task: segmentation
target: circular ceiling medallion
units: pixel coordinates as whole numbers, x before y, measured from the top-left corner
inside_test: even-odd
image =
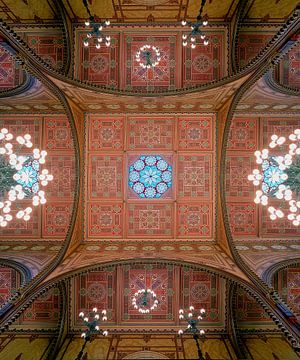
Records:
[[[205,73],[211,68],[212,64],[212,63],[209,57],[205,55],[201,54],[201,55],[196,56],[194,60],[193,61],[193,67],[196,72],[201,73]]]

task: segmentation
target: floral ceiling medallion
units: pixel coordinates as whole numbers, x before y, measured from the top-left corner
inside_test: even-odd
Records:
[[[143,46],[139,48],[138,52],[136,54],[136,60],[142,68],[148,68],[154,67],[158,65],[161,59],[161,56],[159,48],[155,46],[147,45],[143,45]]]
[[[248,176],[248,180],[252,181],[255,186],[260,186],[260,189],[256,191],[255,203],[265,206],[269,204],[268,210],[270,219],[274,221],[278,218],[282,218],[286,217],[296,226],[300,226],[300,129],[296,129],[293,133],[289,135],[289,144],[288,149],[282,145],[286,143],[286,138],[275,135],[271,135],[271,141],[269,144],[269,149],[265,149],[255,152],[256,159],[256,163],[261,165],[261,170],[255,168],[252,174]],[[274,149],[278,147],[284,155],[276,154],[270,154],[270,150]],[[268,203],[273,201],[273,205]]]
[[[129,168],[129,186],[139,197],[144,198],[160,198],[172,185],[172,166],[168,164],[168,162],[158,155],[141,155]]]
[[[46,168],[42,169],[42,165],[45,164],[46,151],[41,151],[38,149],[33,149],[32,154],[28,154],[28,150],[24,152],[23,147],[30,148],[33,146],[30,135],[18,136],[14,144],[14,136],[4,127],[0,132],[0,163],[0,226],[5,227],[14,217],[28,221],[32,212],[32,206],[22,206],[22,201],[28,199],[32,199],[32,205],[35,206],[46,203],[45,193],[39,186],[47,186],[49,181],[53,181],[53,177]],[[22,155],[15,154],[14,145],[18,146],[18,150],[22,150]],[[12,203],[17,202],[16,209],[12,209]]]

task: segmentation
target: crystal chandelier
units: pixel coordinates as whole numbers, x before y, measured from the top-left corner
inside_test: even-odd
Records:
[[[136,60],[142,68],[149,68],[154,67],[158,65],[161,59],[160,51],[158,47],[149,45],[143,45],[138,51],[136,54]]]
[[[30,198],[33,206],[46,203],[45,192],[40,189],[40,185],[47,186],[49,181],[53,181],[53,177],[46,168],[41,169],[42,165],[45,164],[46,151],[37,149],[33,149],[31,156],[27,154],[20,155],[16,154],[13,145],[14,136],[6,128],[2,128],[0,132],[0,222],[0,226],[5,227],[14,217],[28,221],[32,212],[32,206],[21,207],[22,200]],[[23,146],[30,149],[33,145],[29,134],[15,138],[20,150]],[[11,207],[13,202],[17,202],[18,210],[16,213],[11,211]]]
[[[270,219],[274,221],[278,218],[282,218],[286,217],[296,226],[300,226],[300,129],[296,129],[288,138],[289,142],[288,151],[284,154],[283,144],[286,143],[286,138],[282,136],[272,135],[269,145],[269,149],[264,149],[261,151],[255,151],[256,163],[261,165],[261,169],[254,169],[252,174],[248,176],[248,180],[252,181],[255,186],[260,186],[260,189],[256,191],[255,203],[267,206],[272,199],[276,199],[280,201],[280,205],[272,204],[268,208]],[[283,155],[270,154],[272,149],[279,147]],[[290,208],[287,214],[287,208]]]
[[[145,290],[146,289],[139,289],[134,295],[132,301],[132,306],[136,309],[142,314],[147,314],[151,311],[157,308],[158,304],[158,302],[156,294],[153,290],[149,289]]]
[[[92,40],[94,44],[97,49],[101,49],[101,44],[105,42],[105,44],[108,48],[110,45],[111,37],[109,36],[104,36],[103,33],[103,29],[109,26],[111,21],[107,20],[105,21],[100,23],[96,22],[94,16],[92,16],[87,3],[87,0],[83,0],[83,3],[86,9],[89,16],[89,17],[85,22],[85,24],[87,28],[91,28],[83,42],[84,46],[87,48]]]
[[[202,16],[204,6],[206,2],[206,0],[202,0],[196,22],[191,22],[184,20],[181,22],[183,26],[188,26],[192,29],[191,30],[188,34],[183,34],[182,37],[182,44],[185,48],[189,43],[192,49],[196,48],[197,38],[200,38],[203,42],[204,45],[207,46],[209,42],[202,30],[202,28],[208,25],[208,23],[207,19]]]
[[[205,334],[205,331],[202,329],[198,329],[198,325],[205,315],[205,309],[200,309],[199,314],[195,312],[194,306],[190,306],[189,308],[189,312],[186,314],[183,309],[179,309],[179,320],[186,320],[188,324],[186,329],[184,330],[180,329],[178,332],[178,335],[183,335],[184,333],[188,333],[192,335],[194,340],[195,340],[198,352],[198,359],[200,360],[204,360],[204,358],[202,354],[200,346],[199,341],[200,336]]]

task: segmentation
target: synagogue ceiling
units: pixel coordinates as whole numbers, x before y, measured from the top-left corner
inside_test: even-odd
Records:
[[[299,102],[299,14],[278,31],[297,5],[293,2],[255,0],[246,5],[237,25],[238,1],[208,1],[203,11],[213,23],[208,29],[209,46],[198,46],[194,51],[181,45],[182,32],[176,23],[183,17],[194,18],[200,5],[195,1],[121,0],[89,1],[91,13],[119,24],[109,30],[112,46],[98,50],[83,46],[85,11],[81,1],[60,1],[61,9],[52,2],[18,1],[0,1],[0,10],[17,33],[1,25],[0,61],[3,66],[0,75],[0,129],[7,128],[15,137],[30,133],[34,148],[47,150],[46,166],[53,178],[45,189],[47,202],[34,208],[29,221],[15,218],[6,226],[0,227],[0,259],[22,263],[31,274],[33,280],[19,292],[21,274],[6,265],[0,268],[0,275],[5,278],[2,298],[4,303],[14,296],[8,312],[2,315],[1,326],[7,325],[11,315],[15,321],[9,331],[26,329],[59,332],[60,312],[68,302],[68,331],[77,334],[81,325],[78,313],[96,306],[108,308],[110,330],[127,332],[131,327],[173,331],[179,326],[177,315],[179,303],[186,308],[191,301],[208,309],[208,318],[205,324],[208,331],[227,334],[229,328],[227,315],[228,307],[233,307],[236,327],[243,335],[256,328],[266,331],[279,331],[274,322],[274,316],[284,323],[291,340],[300,339],[299,332],[278,309],[278,297],[261,278],[266,271],[277,263],[300,257],[300,228],[284,217],[271,221],[267,208],[253,202],[257,188],[247,179],[256,165],[254,152],[269,146],[273,133],[287,137],[300,127]],[[280,269],[273,278],[273,286],[288,305],[299,314],[298,266]],[[131,305],[132,293],[157,279],[160,307],[152,317],[137,314]],[[135,59],[136,52],[146,41],[157,45],[163,54],[161,63],[153,70],[142,71]],[[67,16],[72,32],[65,31],[60,10]],[[168,28],[155,24],[168,21]],[[288,145],[282,144],[281,151],[288,151]],[[280,154],[276,147],[274,156]],[[18,207],[11,214],[17,215]]]

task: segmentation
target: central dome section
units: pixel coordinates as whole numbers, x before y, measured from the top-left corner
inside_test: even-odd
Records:
[[[172,167],[162,156],[158,155],[154,155],[141,155],[129,168],[129,186],[139,197],[144,198],[160,198],[172,185]]]

